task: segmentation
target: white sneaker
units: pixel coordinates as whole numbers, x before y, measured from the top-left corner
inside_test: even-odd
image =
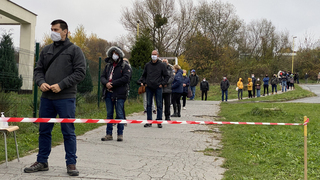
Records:
[[[183,110],[186,110],[186,107],[183,107]]]

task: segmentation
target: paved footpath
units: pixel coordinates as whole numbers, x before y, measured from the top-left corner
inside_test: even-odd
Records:
[[[300,86],[304,89],[308,90],[316,94],[318,96],[304,98],[290,101],[286,101],[289,103],[320,103],[320,84],[299,84],[299,86]]]
[[[80,172],[79,177],[69,177],[66,172],[64,156],[65,156],[63,144],[53,148],[49,159],[49,171],[33,173],[23,173],[24,168],[31,165],[36,159],[36,153],[20,158],[20,162],[14,160],[8,163],[8,169],[4,163],[0,165],[0,179],[40,180],[81,179],[142,179],[191,180],[203,179],[214,180],[222,179],[225,169],[220,167],[224,160],[220,157],[206,156],[201,152],[197,152],[206,148],[221,148],[220,141],[214,138],[212,133],[204,133],[203,131],[208,130],[208,126],[204,125],[164,125],[161,130],[155,125],[150,128],[144,128],[142,124],[129,124],[124,130],[124,142],[111,141],[103,142],[99,139],[105,135],[105,126],[100,127],[85,134],[77,137],[78,149],[77,154],[78,158],[77,167]],[[219,102],[215,101],[187,101],[187,110],[182,110],[182,118],[173,118],[173,120],[189,120],[212,121],[214,118],[208,119],[198,117],[202,115],[209,116],[216,116],[219,110]],[[140,119],[145,120],[147,116],[140,113],[138,113],[126,118],[131,119]],[[116,137],[116,131],[114,131],[114,140]]]

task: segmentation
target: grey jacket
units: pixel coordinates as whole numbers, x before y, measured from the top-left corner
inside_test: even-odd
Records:
[[[59,99],[76,98],[77,84],[81,82],[85,78],[86,68],[86,63],[84,55],[82,51],[79,47],[75,45],[71,45],[68,49],[64,50],[53,62],[49,68],[47,66],[52,57],[66,45],[70,42],[68,38],[60,45],[56,47],[53,43],[44,47],[40,54],[40,58],[34,70],[34,79],[39,87],[44,83],[51,85],[58,84],[61,90],[59,93],[55,93],[50,90],[42,93],[42,98],[53,99]],[[44,69],[47,69],[46,73]]]
[[[163,93],[171,93],[172,91],[171,86],[172,88],[172,83],[174,79],[174,76],[172,68],[171,69],[170,65],[167,65],[167,70],[170,77],[168,81],[168,83],[166,87],[163,87]]]

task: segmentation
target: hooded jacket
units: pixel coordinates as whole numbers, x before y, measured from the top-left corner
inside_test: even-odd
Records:
[[[174,79],[172,83],[172,93],[182,93],[183,91],[183,75],[182,77],[183,72],[180,68],[176,73],[174,77]]]
[[[172,68],[171,69],[170,65],[167,65],[166,69],[167,69],[168,74],[170,78],[169,79],[166,87],[163,87],[163,93],[171,93],[172,91],[172,83],[174,79],[174,76]]]
[[[149,88],[156,89],[161,85],[163,86],[167,84],[170,77],[167,70],[166,65],[159,60],[156,61],[158,62],[153,63],[152,60],[150,62],[146,63],[141,79],[141,82],[149,87]]]
[[[228,80],[226,79],[224,80],[222,80],[220,84],[221,90],[225,91],[228,90],[228,89],[230,85]]]
[[[250,78],[248,78],[248,83],[247,88],[248,86],[248,91],[252,91],[253,90],[253,86],[252,79]]]
[[[132,74],[131,69],[128,64],[123,61],[124,54],[122,50],[115,46],[113,46],[108,49],[107,53],[106,53],[108,57],[104,60],[107,64],[101,76],[101,82],[103,85],[103,93],[105,96],[108,91],[106,87],[106,85],[109,81],[110,76],[112,71],[112,79],[111,83],[113,87],[110,89],[112,92],[112,98],[115,99],[126,99],[127,95],[128,87],[128,83],[130,82],[131,72]],[[119,54],[119,58],[116,63],[112,58],[113,52],[113,51],[117,52]],[[112,70],[113,68],[114,68],[113,73]]]
[[[239,78],[239,82],[238,80],[237,85],[238,89],[243,89],[243,85],[242,78]]]

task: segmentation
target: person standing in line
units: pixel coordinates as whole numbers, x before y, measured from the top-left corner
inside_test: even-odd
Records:
[[[209,89],[209,84],[204,77],[203,80],[200,84],[200,89],[202,92],[202,101],[203,99],[204,94],[205,96],[205,101],[207,101],[207,92]]]
[[[44,47],[40,54],[40,58],[34,70],[34,79],[42,92],[40,103],[39,116],[41,118],[56,118],[57,114],[61,118],[75,118],[76,102],[77,84],[81,82],[85,77],[86,71],[86,61],[82,50],[77,46],[71,43],[67,36],[68,34],[68,26],[66,22],[60,19],[58,20],[54,20],[51,24],[51,38],[54,42]],[[51,133],[55,123],[39,123],[39,149],[36,162],[29,167],[24,168],[24,173],[30,173],[49,170],[48,160],[51,150],[51,142],[52,140]],[[76,152],[77,148],[75,131],[75,127],[73,123],[61,123],[61,130],[64,139],[65,155],[68,176],[78,176],[79,172],[76,168]],[[55,55],[56,59],[53,58]]]
[[[248,90],[248,98],[252,98],[252,94],[253,86],[252,79],[250,78],[248,78],[248,82],[247,86]]]
[[[196,74],[196,72],[193,68],[193,70],[191,70],[191,75],[189,76],[190,82],[190,86],[192,93],[192,98],[191,96],[190,100],[194,100],[195,96],[196,87],[199,81],[199,78]]]
[[[269,82],[269,78],[267,74],[266,74],[264,78],[263,77],[264,87],[264,92],[263,96],[265,96],[265,92],[267,89],[267,95],[269,95],[268,90]]]
[[[305,76],[305,82],[307,85],[308,81],[308,73],[306,73]]]
[[[320,81],[320,71],[317,78],[317,83],[319,83]]]
[[[261,82],[260,78],[257,78],[256,85],[257,97],[260,97],[260,94],[262,82]]]
[[[243,85],[242,78],[239,78],[239,81],[237,83],[238,90],[238,100],[240,100],[240,97],[242,101],[243,93]],[[239,96],[240,95],[241,93],[241,96]]]
[[[186,99],[188,94],[188,90],[190,83],[190,81],[186,74],[188,72],[185,70],[183,70],[183,91],[182,95],[183,105],[183,110],[186,110]]]
[[[284,74],[283,72],[281,76],[282,88],[282,92],[286,92],[287,90],[287,77],[285,71]]]
[[[165,120],[171,121],[170,120],[170,110],[171,98],[172,88],[171,90],[173,80],[174,78],[173,71],[170,65],[169,64],[167,59],[163,59],[162,61],[165,65],[168,73],[170,77],[167,84],[163,86],[163,95],[162,93],[164,108]]]
[[[299,73],[296,73],[296,76],[297,84],[299,84]]]
[[[255,97],[255,93],[256,83],[256,79],[254,74],[251,75],[252,79],[252,86],[253,84],[252,88],[252,92],[253,94],[252,93],[253,97]]]
[[[114,109],[116,112],[116,119],[125,119],[124,104],[128,94],[128,84],[130,81],[131,73],[131,69],[129,65],[123,60],[124,54],[122,50],[119,47],[113,46],[106,51],[107,57],[105,60],[106,64],[105,68],[101,76],[101,82],[103,85],[103,91],[105,99],[107,114],[107,119],[114,119]],[[112,132],[113,130],[113,124],[108,122],[106,129],[106,136],[102,137],[100,141],[108,141],[113,140]],[[123,136],[124,124],[117,123],[117,141],[123,141]]]
[[[275,73],[271,79],[272,90],[272,94],[274,94],[274,91],[276,95],[277,93],[277,85],[279,82],[278,81],[278,77],[276,75]]]
[[[160,121],[161,119],[162,121],[162,113],[163,108],[162,99],[162,89],[165,84],[166,86],[170,77],[168,73],[167,69],[164,63],[162,63],[159,59],[159,55],[157,50],[153,50],[151,56],[151,61],[147,63],[145,65],[141,80],[142,81],[141,86],[146,86],[147,104],[147,120],[152,120],[152,104],[153,96],[155,96],[157,109],[157,116],[156,120]],[[148,123],[147,123],[143,126],[146,127],[150,127],[153,125]],[[162,124],[158,124],[158,128],[162,128]]]
[[[227,79],[225,75],[223,78],[223,79],[220,84],[220,87],[222,91],[222,103],[224,100],[224,93],[225,95],[225,99],[227,102],[228,96],[228,89],[230,85],[229,81]]]
[[[172,83],[172,93],[173,105],[174,113],[170,116],[173,117],[181,117],[181,105],[180,101],[183,90],[183,75],[182,77],[183,72],[178,64],[174,65],[174,69],[175,73],[174,79]]]

